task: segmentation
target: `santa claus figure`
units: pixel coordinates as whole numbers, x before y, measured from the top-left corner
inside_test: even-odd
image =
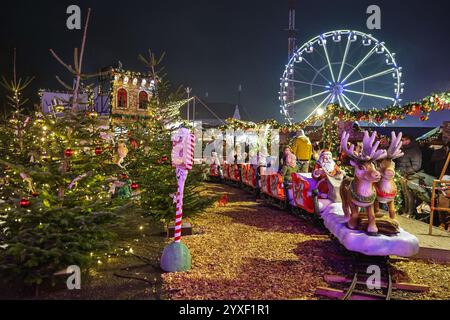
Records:
[[[324,199],[328,199],[329,189],[329,179],[334,177],[342,176],[342,170],[338,167],[333,159],[332,154],[329,150],[322,150],[317,161],[314,169],[312,174],[313,178],[317,181],[317,188],[319,192],[319,197]]]

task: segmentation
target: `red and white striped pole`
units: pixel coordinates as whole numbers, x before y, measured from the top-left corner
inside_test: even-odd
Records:
[[[177,172],[178,188],[176,199],[176,215],[175,228],[174,241],[177,242],[181,242],[182,219],[183,215],[183,203],[184,189],[186,178],[187,180],[188,171],[184,169],[177,168],[176,171]]]
[[[188,175],[188,171],[192,169],[194,156],[194,147],[195,137],[191,134],[189,130],[185,128],[181,128],[172,138],[173,145],[172,152],[172,166],[176,168],[176,175],[178,183],[178,190],[175,198],[176,208],[176,219],[174,241],[166,246],[161,257],[160,267],[167,272],[182,272],[190,270],[192,266],[192,258],[190,253],[188,247],[181,242],[181,236],[183,212],[183,200],[185,183]]]
[[[183,201],[185,184],[189,170],[192,170],[193,165],[195,141],[195,136],[190,133],[188,129],[181,128],[173,140],[173,144],[172,159],[173,165],[176,169],[176,173],[178,184],[178,189],[176,197],[176,215],[174,241],[177,242],[181,242],[182,219],[183,215]]]

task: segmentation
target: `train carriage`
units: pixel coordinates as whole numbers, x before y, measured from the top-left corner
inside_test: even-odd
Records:
[[[292,201],[295,207],[297,207],[307,212],[312,214],[317,213],[314,203],[313,192],[316,187],[316,183],[311,174],[307,173],[297,173],[292,175]]]
[[[250,164],[242,164],[241,167],[241,180],[244,185],[249,186],[249,182],[250,168]]]
[[[270,193],[269,188],[270,190],[269,183],[269,175],[262,174],[260,178],[260,186],[259,184],[261,194],[265,195],[270,196]]]
[[[240,165],[232,164],[230,170],[230,179],[234,182],[241,182],[241,172]]]
[[[220,177],[219,166],[215,164],[211,164],[210,167],[209,176],[213,178],[216,178]]]
[[[276,199],[284,202],[285,200],[285,193],[283,185],[283,178],[280,174],[276,173],[278,174],[273,174],[269,175],[269,189],[270,195]]]
[[[231,174],[230,168],[231,170],[231,165],[225,162],[223,164],[223,175],[225,180],[231,180],[231,176],[230,172]]]
[[[256,166],[253,165],[249,165],[248,183],[248,187],[249,186],[252,188],[257,189],[257,170]]]

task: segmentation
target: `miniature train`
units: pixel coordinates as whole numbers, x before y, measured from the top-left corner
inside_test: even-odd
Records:
[[[245,164],[230,164],[226,163],[222,165],[211,164],[209,177],[213,181],[227,183],[247,190],[258,195],[267,202],[280,208],[307,215],[321,220],[330,233],[348,250],[370,256],[388,256],[392,255],[404,257],[410,257],[416,255],[419,250],[418,239],[413,235],[400,228],[400,232],[394,236],[387,236],[383,235],[371,236],[361,231],[348,229],[341,203],[335,203],[327,199],[318,199],[317,184],[311,173],[292,173],[292,184],[286,189],[283,184],[283,177],[277,172],[273,172],[267,167]]]
[[[251,191],[267,201],[283,209],[297,209],[301,212],[309,214],[318,214],[323,204],[330,204],[324,199],[318,199],[315,190],[317,184],[310,173],[299,173],[293,174],[291,187],[287,188],[288,192],[288,199],[287,201],[282,175],[278,173],[271,172],[264,167],[248,164],[229,164],[225,163],[221,166],[211,164],[209,178],[214,181],[222,181]]]

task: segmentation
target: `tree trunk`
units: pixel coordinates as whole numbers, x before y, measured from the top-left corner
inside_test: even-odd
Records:
[[[73,94],[72,111],[74,112],[77,110],[78,104],[79,89],[80,85],[81,78],[81,74],[83,59],[84,51],[86,42],[87,32],[89,21],[91,9],[89,8],[88,10],[86,22],[83,35],[81,50],[79,60],[78,67],[76,71],[77,73],[76,78],[76,82]]]

